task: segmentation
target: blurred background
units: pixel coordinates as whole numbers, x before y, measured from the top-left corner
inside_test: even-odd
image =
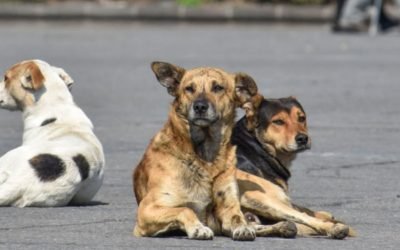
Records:
[[[143,0],[13,0],[0,0],[0,19],[27,19],[64,20],[68,19],[101,20],[149,20],[210,21],[225,21],[257,22],[261,21],[276,22],[309,23],[331,23],[332,32],[368,32],[373,36],[380,32],[388,32],[399,28],[400,8],[400,0],[279,0]]]
[[[0,0],[0,71],[4,72],[12,65],[24,59],[38,58],[63,68],[75,81],[72,91],[76,102],[88,115],[95,125],[95,132],[103,143],[107,164],[104,184],[95,199],[105,205],[46,209],[29,208],[25,209],[0,208],[0,249],[114,249],[151,248],[174,249],[246,248],[297,249],[397,249],[399,244],[400,224],[400,188],[399,183],[400,165],[400,35],[398,23],[400,12],[399,1],[353,1],[296,0],[278,1],[234,0],[230,1],[182,0],[112,1]],[[302,154],[294,161],[290,183],[290,195],[295,203],[318,210],[326,210],[355,228],[359,234],[357,238],[340,241],[305,238],[290,240],[258,238],[254,243],[233,242],[228,238],[220,237],[208,242],[192,241],[176,238],[138,239],[131,236],[137,206],[132,193],[131,172],[140,159],[149,141],[165,122],[172,98],[158,82],[150,69],[150,63],[157,60],[170,62],[186,68],[202,66],[216,66],[231,72],[245,72],[255,79],[261,93],[268,97],[296,96],[306,110],[312,143],[312,149]],[[0,156],[21,144],[23,126],[20,113],[0,110]]]

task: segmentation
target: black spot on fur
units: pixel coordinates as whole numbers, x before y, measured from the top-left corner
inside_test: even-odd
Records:
[[[58,119],[56,118],[51,118],[44,120],[41,124],[41,126],[45,126],[49,124],[53,123]]]
[[[90,166],[86,159],[82,154],[78,154],[77,156],[73,157],[73,159],[77,166],[78,166],[82,181],[88,178],[89,174]]]
[[[221,203],[225,202],[226,198],[226,193],[223,191],[219,191],[215,194],[217,195],[216,200],[217,198],[217,202],[223,202]]]
[[[48,154],[41,154],[36,156],[29,160],[29,162],[34,170],[35,170],[36,174],[41,181],[44,182],[54,181],[65,173],[65,163],[58,157],[54,155]]]

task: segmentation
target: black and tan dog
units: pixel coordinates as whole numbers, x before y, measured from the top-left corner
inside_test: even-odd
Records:
[[[251,111],[248,103],[247,114],[236,123],[232,137],[232,143],[237,146],[237,155],[238,163],[237,167],[242,170],[270,181],[287,191],[288,187],[288,180],[291,175],[289,169],[291,163],[295,158],[298,153],[311,148],[311,141],[308,134],[306,115],[300,103],[293,97],[273,99],[261,99],[256,102],[257,108]]]
[[[259,95],[252,97],[252,102],[246,103],[246,115],[236,123],[232,137],[232,143],[237,146],[237,167],[241,170],[237,170],[237,178],[239,185],[242,209],[251,212],[245,215],[251,222],[259,219],[251,214],[260,215],[260,219],[273,222],[289,220],[296,223],[299,235],[327,235],[333,238],[341,239],[349,235],[355,235],[353,230],[333,219],[333,216],[326,212],[315,212],[291,203],[287,193],[288,189],[288,180],[290,176],[289,166],[298,153],[310,148],[311,141],[308,135],[307,123],[305,111],[297,100],[292,97],[277,99],[265,99]]]
[[[255,240],[256,234],[253,226],[248,226],[240,207],[238,186],[235,178],[236,166],[236,159],[235,148],[230,142],[235,116],[235,109],[248,101],[257,94],[257,86],[251,77],[243,73],[235,74],[230,74],[220,69],[212,68],[197,68],[188,70],[166,63],[156,62],[152,64],[152,69],[160,83],[175,97],[170,110],[168,120],[162,130],[155,135],[133,175],[134,192],[138,203],[137,222],[134,231],[134,236],[155,236],[175,230],[180,230],[187,234],[190,239],[212,239],[214,234],[221,234],[229,236],[236,240]],[[290,233],[292,237],[294,224],[286,223],[266,228],[264,235],[273,233],[284,234],[288,225],[292,225]]]

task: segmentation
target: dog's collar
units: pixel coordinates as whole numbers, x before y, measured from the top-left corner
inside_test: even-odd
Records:
[[[49,118],[43,121],[40,126],[42,127],[50,124],[55,122],[57,119],[58,118],[56,118],[52,117],[54,118]]]

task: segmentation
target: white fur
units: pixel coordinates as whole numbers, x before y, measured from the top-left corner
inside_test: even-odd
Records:
[[[8,92],[5,87],[5,82],[3,81],[1,82],[0,83],[0,107],[3,108],[12,110],[16,109],[17,105],[17,103],[16,102]]]
[[[76,106],[68,88],[69,83],[62,79],[59,73],[60,69],[54,68],[44,61],[35,60],[45,78],[44,87],[39,96],[35,95],[36,101],[35,105],[26,108],[23,112],[24,127],[23,142],[21,146],[10,151],[0,158],[0,206],[16,206],[20,207],[31,206],[64,206],[71,202],[78,203],[84,203],[90,201],[98,191],[103,181],[103,170],[105,163],[102,146],[92,131],[93,127],[92,123],[81,109]],[[66,166],[66,172],[54,181],[44,182],[39,179],[28,160],[40,154],[52,154],[62,159]],[[90,166],[89,177],[82,182],[78,167],[72,158],[79,154],[84,155]],[[0,82],[0,100],[4,101],[0,106],[6,108],[12,105],[12,98],[4,87],[4,82]],[[50,118],[57,118],[55,122],[45,126],[41,126],[42,122]],[[61,69],[63,73],[67,74]]]

